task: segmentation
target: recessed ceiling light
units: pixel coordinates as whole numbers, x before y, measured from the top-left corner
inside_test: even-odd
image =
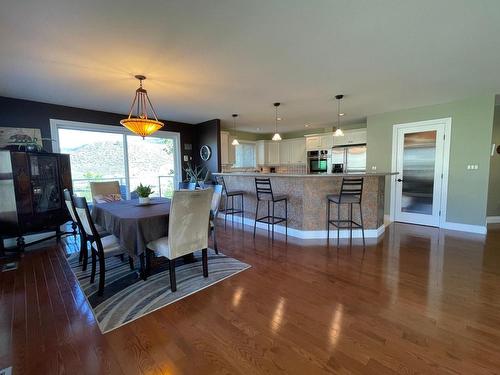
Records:
[[[339,116],[344,116],[346,114],[344,113],[339,113]]]
[[[305,124],[305,126],[307,129],[310,125],[309,124]]]
[[[283,119],[281,117],[277,117],[277,121],[281,121]]]
[[[261,131],[261,128],[259,127],[255,129],[258,131]]]

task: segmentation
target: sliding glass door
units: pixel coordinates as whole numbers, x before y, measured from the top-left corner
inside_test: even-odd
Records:
[[[55,141],[54,147],[55,151],[71,155],[71,166],[74,192],[78,195],[90,199],[90,181],[108,181],[115,180],[120,182],[122,196],[129,198],[134,196],[133,192],[140,183],[144,185],[151,185],[154,191],[154,196],[170,197],[180,176],[179,157],[179,137],[178,133],[158,132],[152,137],[142,138],[131,134],[128,130],[121,127],[86,124],[57,120],[51,120],[52,137]]]

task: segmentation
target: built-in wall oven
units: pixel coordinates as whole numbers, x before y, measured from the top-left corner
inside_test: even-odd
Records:
[[[314,151],[308,151],[307,156],[307,161],[308,173],[315,174],[328,173],[331,169],[331,159],[329,154],[329,150],[316,150]]]

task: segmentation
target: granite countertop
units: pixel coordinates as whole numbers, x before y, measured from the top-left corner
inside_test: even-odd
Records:
[[[397,172],[365,172],[343,173],[319,174],[298,174],[276,173],[270,173],[248,172],[228,172],[224,173],[213,173],[213,175],[234,176],[241,176],[256,177],[260,176],[269,177],[294,177],[321,178],[344,177],[367,177],[372,176],[376,177],[378,176],[397,175]]]

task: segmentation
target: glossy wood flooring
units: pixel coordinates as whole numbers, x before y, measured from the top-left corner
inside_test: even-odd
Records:
[[[0,368],[13,364],[15,374],[320,374],[328,373],[353,374],[491,374],[500,372],[500,231],[497,227],[486,237],[401,224],[392,224],[378,243],[372,241],[366,249],[342,243],[339,250],[323,241],[306,242],[290,239],[287,245],[279,234],[273,245],[262,231],[254,241],[250,230],[244,232],[237,228],[219,231],[220,249],[227,254],[252,265],[251,269],[104,335],[100,333],[85,299],[63,257],[63,253],[56,245],[26,254],[18,270],[0,273]]]

